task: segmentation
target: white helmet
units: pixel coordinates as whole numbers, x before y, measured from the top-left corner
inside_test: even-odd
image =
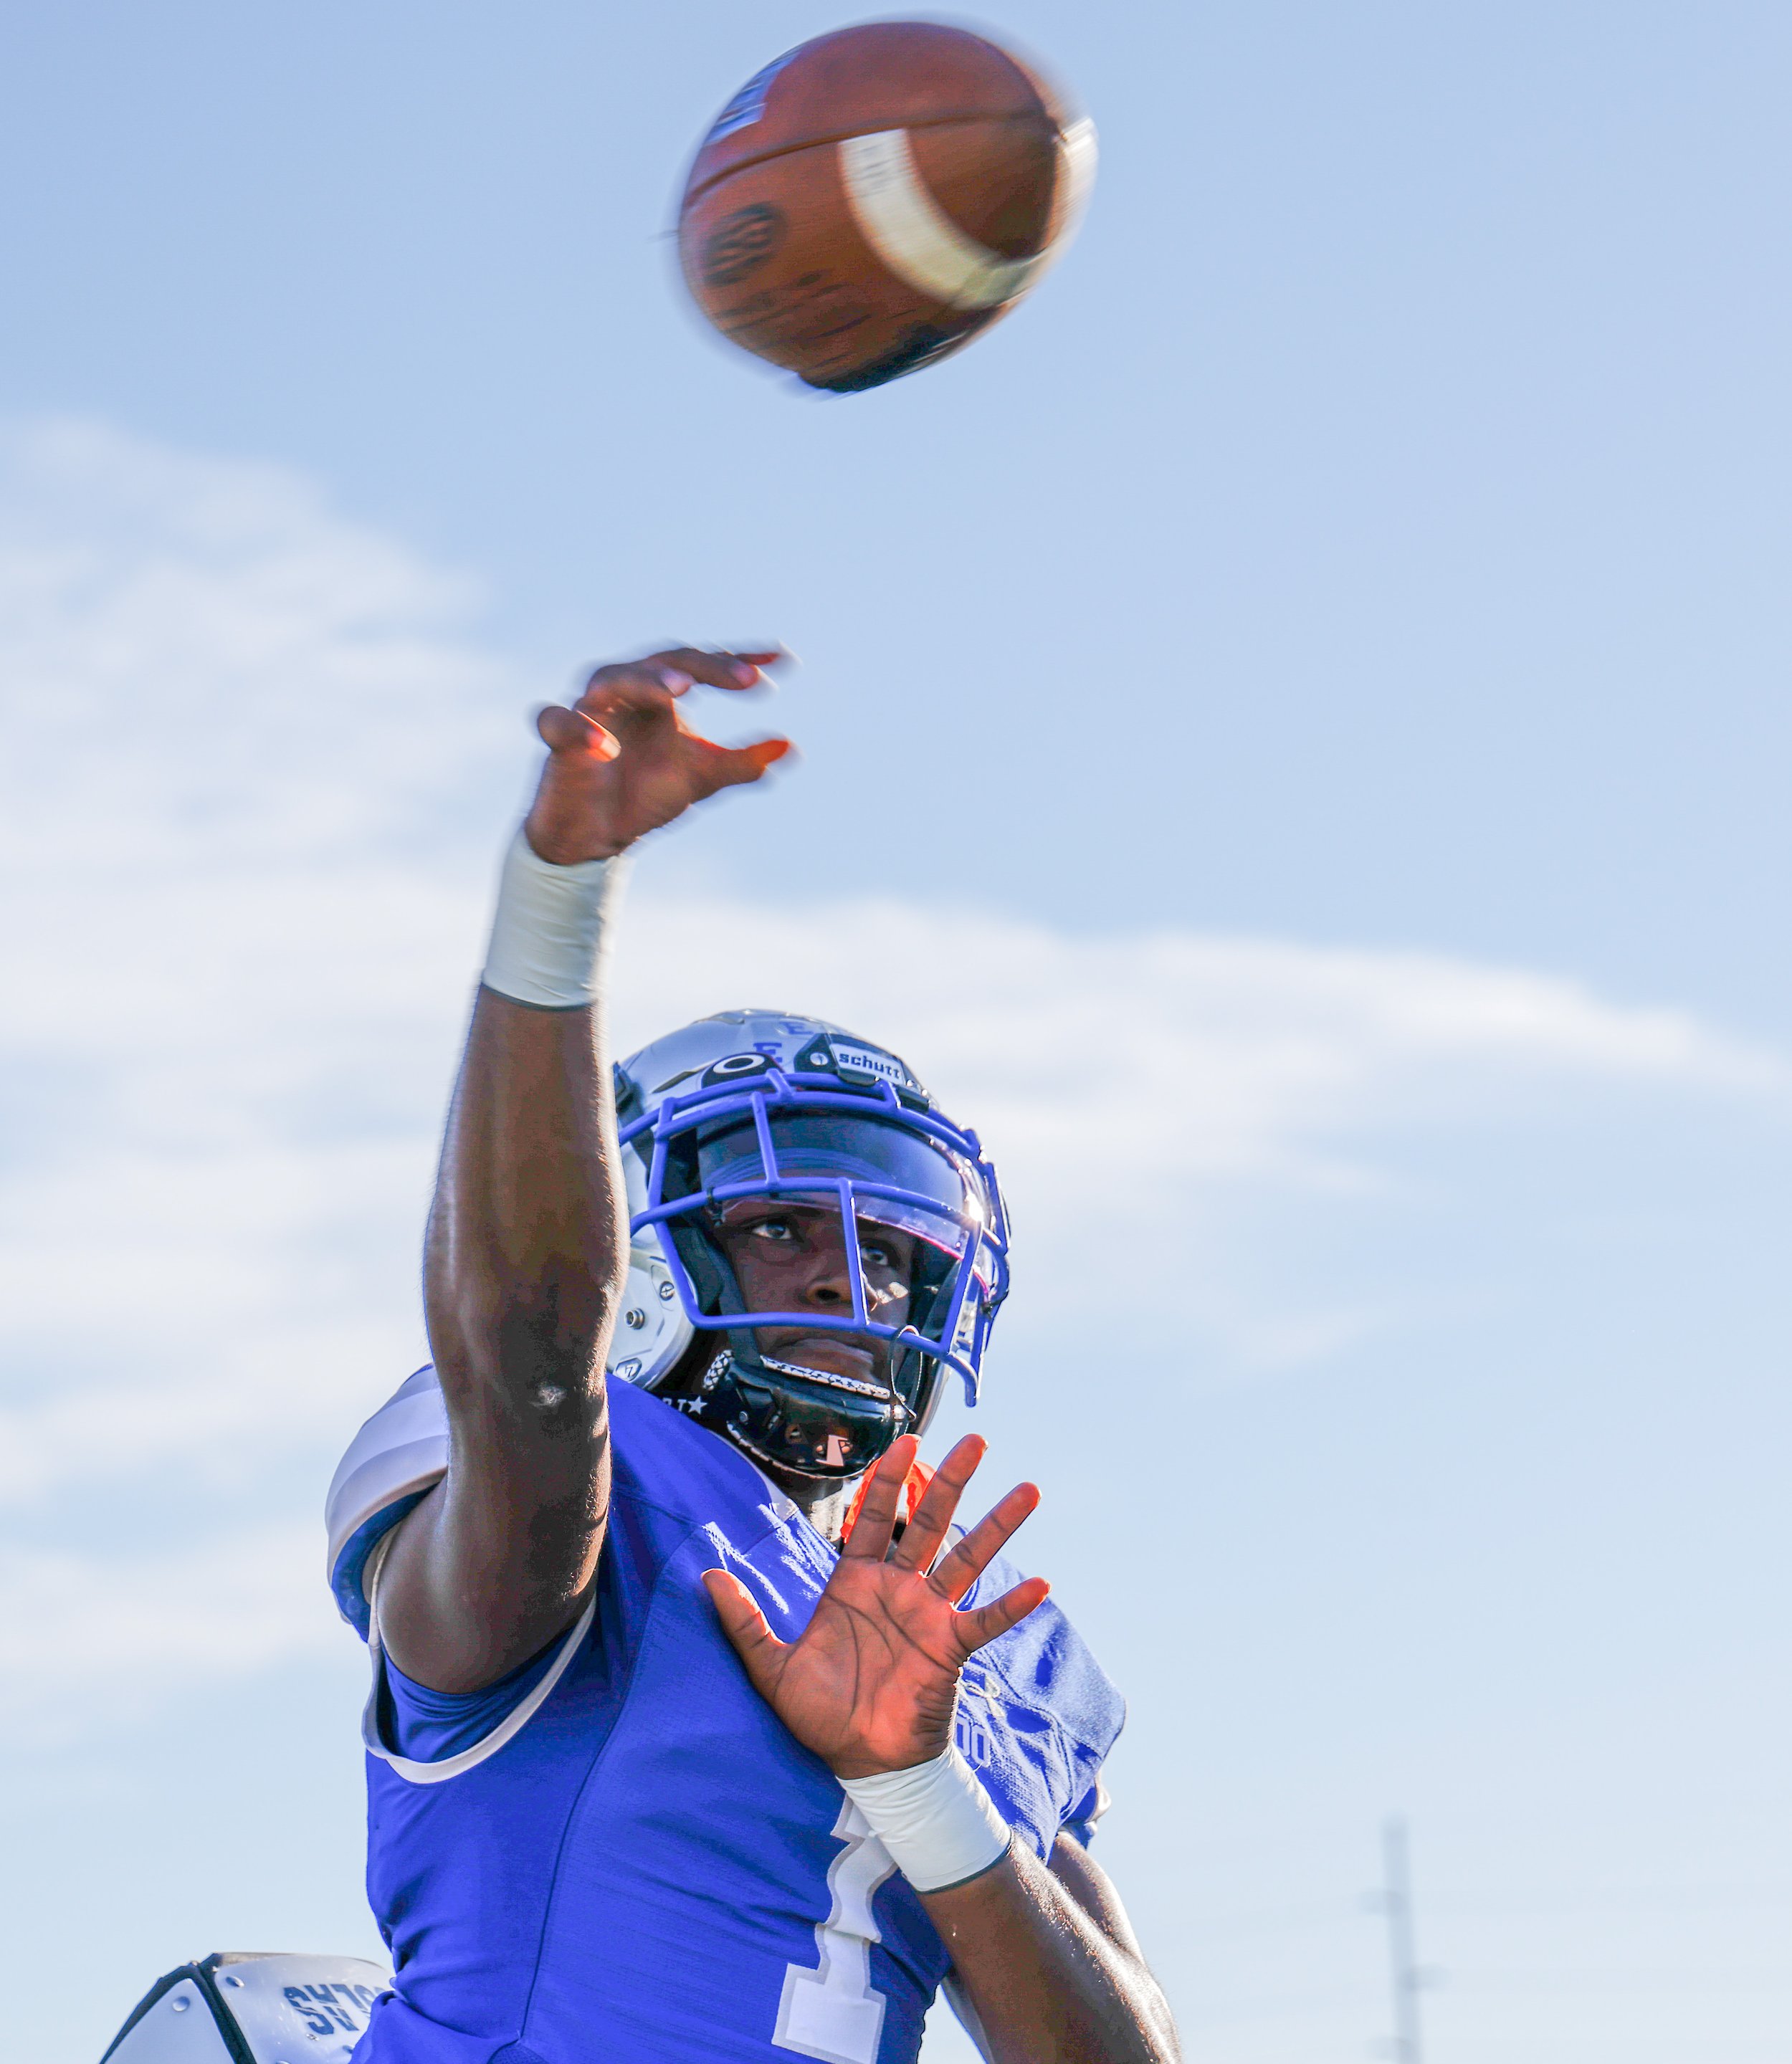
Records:
[[[670,1400],[762,1461],[813,1477],[849,1479],[870,1465],[901,1431],[923,1429],[936,1404],[943,1369],[956,1369],[975,1404],[983,1352],[1007,1284],[1007,1232],[999,1183],[975,1134],[950,1124],[900,1058],[824,1021],[769,1010],[718,1012],[652,1042],[615,1068],[616,1115],[628,1187],[632,1239],[626,1290],[611,1350],[610,1376],[656,1391],[680,1370],[698,1378],[695,1393]],[[745,1196],[781,1196],[838,1208],[842,1225],[880,1223],[913,1236],[915,1256],[906,1320],[898,1326],[872,1316],[857,1239],[850,1239],[851,1309],[837,1316],[750,1309],[716,1233],[720,1209]],[[888,1381],[874,1383],[766,1358],[754,1328],[800,1321],[809,1331],[836,1332],[886,1342]]]

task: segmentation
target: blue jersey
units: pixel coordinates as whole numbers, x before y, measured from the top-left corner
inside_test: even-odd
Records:
[[[798,1745],[749,1683],[700,1582],[711,1567],[738,1575],[785,1640],[800,1634],[836,1560],[829,1543],[730,1444],[644,1393],[611,1384],[612,1507],[592,1606],[565,1639],[505,1686],[458,1701],[410,1687],[378,1663],[368,1714],[369,1897],[394,1958],[394,1980],[355,2057],[359,2064],[783,2064],[793,2055],[855,2064],[911,2061],[948,1959],[922,1906],[822,1763]],[[1117,1693],[1050,1601],[967,1665],[957,1739],[1004,1816],[1040,1856],[1088,1805],[1124,1713]],[[333,1579],[345,1610],[367,1631],[362,1574],[370,1551],[441,1469],[419,1469],[419,1443],[441,1438],[441,1400],[428,1372],[420,1372],[351,1449],[333,1494]],[[998,1562],[974,1595],[995,1596],[1019,1574]]]

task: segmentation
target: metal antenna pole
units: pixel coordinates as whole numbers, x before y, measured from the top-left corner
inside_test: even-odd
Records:
[[[1386,1918],[1395,2035],[1390,2053],[1398,2064],[1423,2064],[1418,1999],[1424,1980],[1417,1964],[1407,1825],[1403,1820],[1391,1818],[1383,1824],[1382,1840],[1384,1882],[1380,1902]]]

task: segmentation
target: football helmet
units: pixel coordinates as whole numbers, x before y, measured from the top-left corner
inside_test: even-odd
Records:
[[[1008,1232],[998,1179],[975,1133],[952,1124],[898,1057],[822,1020],[768,1010],[718,1012],[652,1042],[615,1069],[616,1116],[628,1187],[632,1236],[627,1285],[611,1351],[610,1376],[656,1391],[763,1462],[814,1478],[848,1480],[870,1467],[901,1432],[925,1430],[948,1368],[959,1374],[968,1403],[976,1403],[983,1354],[1008,1283]],[[798,1215],[827,1215],[837,1231],[845,1293],[825,1308],[753,1305],[729,1252],[728,1231],[749,1199],[782,1200]],[[847,1336],[872,1351],[863,1377],[778,1358],[760,1337],[763,1328]],[[907,1304],[899,1322],[878,1316],[890,1295],[867,1280],[866,1259],[882,1228],[902,1234]]]

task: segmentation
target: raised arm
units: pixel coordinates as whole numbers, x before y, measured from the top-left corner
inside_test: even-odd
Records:
[[[520,843],[507,860],[491,949],[452,1104],[426,1244],[426,1324],[452,1430],[448,1474],[398,1528],[379,1578],[381,1636],[406,1675],[445,1692],[476,1691],[519,1666],[571,1623],[592,1581],[602,1542],[609,1493],[604,1363],[626,1263],[628,1236],[599,994],[601,927],[617,886],[611,865],[637,839],[721,788],[756,780],[789,748],[781,739],[729,750],[697,736],[681,723],[676,699],[695,681],[734,690],[753,686],[777,653],[712,654],[683,648],[597,671],[574,708],[550,707],[538,721],[549,753]]]

